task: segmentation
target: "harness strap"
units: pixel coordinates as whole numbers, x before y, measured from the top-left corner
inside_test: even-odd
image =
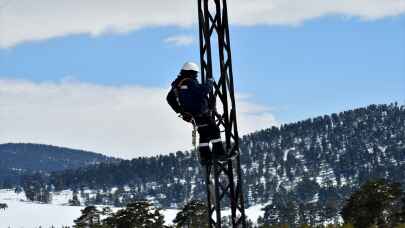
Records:
[[[198,147],[209,147],[209,143],[200,143]]]
[[[222,142],[222,139],[220,138],[216,139],[210,141],[213,143],[217,143]]]
[[[185,78],[181,80],[174,86],[173,85],[173,90],[176,97],[176,100],[180,108],[183,109],[179,99],[179,89],[182,89],[182,84],[186,81],[189,80],[191,80],[191,78]],[[183,88],[186,89],[184,86]],[[184,111],[181,112],[184,113]]]
[[[188,87],[187,86],[183,86],[182,84],[187,81],[192,79],[190,78],[185,78],[181,80],[174,86],[174,91],[177,98],[178,98],[179,94],[179,91],[177,90],[182,89],[188,89]]]

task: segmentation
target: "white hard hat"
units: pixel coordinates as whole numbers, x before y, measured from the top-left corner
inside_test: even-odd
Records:
[[[183,65],[182,70],[192,71],[199,72],[199,67],[196,63],[192,62],[187,62]]]

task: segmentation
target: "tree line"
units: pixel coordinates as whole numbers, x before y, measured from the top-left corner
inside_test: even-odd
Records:
[[[271,204],[263,208],[264,216],[253,222],[248,220],[248,228],[355,228],[405,228],[405,191],[403,191],[400,184],[383,179],[367,181],[361,188],[353,193],[345,202],[343,207],[339,212],[344,221],[343,225],[339,222],[329,223],[327,225],[306,223],[299,219],[299,216],[316,217],[311,211],[307,211],[304,215],[292,215],[279,217],[271,208],[275,207]],[[88,206],[81,210],[81,216],[75,220],[73,228],[142,228],[146,227],[151,228],[209,228],[208,222],[207,206],[203,201],[193,200],[184,205],[178,213],[170,226],[165,225],[165,221],[160,209],[147,200],[137,200],[114,212],[112,208],[106,207],[100,209],[94,206]],[[230,227],[230,219],[224,216],[222,227],[226,228]],[[285,205],[292,205],[289,201]]]
[[[386,178],[404,185],[405,174],[405,107],[394,103],[387,105],[375,105],[330,115],[323,116],[260,131],[244,136],[241,141],[241,157],[246,205],[273,203],[267,209],[273,216],[270,220],[282,219],[288,221],[298,218],[301,224],[321,224],[327,221],[337,220],[347,198],[363,184],[370,179]],[[203,178],[195,152],[177,152],[173,154],[148,158],[141,158],[116,163],[102,164],[78,169],[55,172],[50,175],[38,174],[37,176],[24,178],[24,189],[35,189],[31,192],[40,196],[30,197],[47,200],[47,191],[57,191],[71,188],[85,202],[78,202],[72,199],[72,204],[90,205],[95,204],[106,204],[123,207],[135,199],[146,198],[154,198],[154,204],[163,208],[180,208],[191,200],[205,200],[205,190]],[[96,191],[95,196],[87,196],[84,189],[92,189]],[[119,188],[114,193],[111,188]]]

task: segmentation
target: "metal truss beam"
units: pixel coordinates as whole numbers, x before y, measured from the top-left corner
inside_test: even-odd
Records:
[[[231,51],[227,4],[227,0],[198,0],[199,27],[200,45],[201,79],[203,84],[208,79],[218,75],[214,88],[214,92],[210,95],[210,103],[211,107],[214,111],[213,116],[219,126],[225,133],[225,143],[226,149],[229,154],[234,155],[232,159],[224,162],[217,161],[214,153],[214,161],[212,166],[206,167],[206,185],[210,227],[220,228],[223,226],[222,221],[221,209],[226,208],[231,208],[231,224],[233,228],[246,228],[246,221],[242,183],[241,168],[239,153],[239,140],[236,113]],[[213,56],[212,50],[218,49],[218,56]]]

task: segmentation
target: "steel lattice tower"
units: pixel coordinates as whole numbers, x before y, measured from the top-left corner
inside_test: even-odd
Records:
[[[214,76],[214,72],[218,72],[217,82],[214,87],[214,91],[210,96],[210,104],[214,111],[213,116],[220,127],[225,133],[225,146],[229,154],[234,155],[232,159],[225,162],[219,162],[214,158],[213,166],[208,166],[205,171],[206,177],[208,209],[210,227],[221,228],[221,208],[228,207],[231,209],[232,221],[232,228],[246,227],[246,221],[242,183],[241,168],[239,152],[239,140],[236,113],[232,64],[230,40],[227,4],[226,0],[198,0],[200,46],[201,78],[202,83]],[[215,64],[212,54],[214,48],[219,51],[219,56],[215,58]],[[217,44],[218,46],[213,47],[212,44]],[[213,70],[214,66],[219,69]],[[216,109],[220,106],[220,110]]]

